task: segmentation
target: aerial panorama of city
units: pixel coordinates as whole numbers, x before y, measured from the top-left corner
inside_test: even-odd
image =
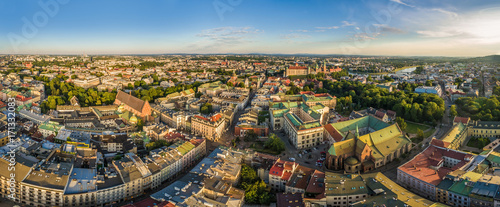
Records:
[[[338,1],[316,0],[293,1],[277,0],[208,0],[115,1],[20,0],[0,2],[0,203],[0,207],[363,207],[500,207],[500,1],[436,0],[404,0]]]

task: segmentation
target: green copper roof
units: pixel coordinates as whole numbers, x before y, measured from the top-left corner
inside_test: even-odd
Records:
[[[347,121],[339,122],[331,124],[338,131],[344,136],[346,132],[354,130],[356,130],[356,127],[361,128],[369,127],[376,131],[380,130],[389,126],[391,126],[389,124],[377,119],[377,118],[370,116],[366,116],[356,119],[349,120]]]
[[[39,129],[42,129],[50,131],[58,132],[62,127],[62,126],[49,123],[44,123],[39,126]]]

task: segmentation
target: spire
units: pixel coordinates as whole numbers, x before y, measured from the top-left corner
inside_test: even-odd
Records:
[[[358,124],[356,124],[356,138],[360,137],[359,136],[359,131]]]

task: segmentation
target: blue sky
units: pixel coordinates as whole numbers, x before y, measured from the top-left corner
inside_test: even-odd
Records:
[[[197,1],[183,0],[136,1],[126,0],[88,0],[84,1],[70,0],[0,1],[0,53],[9,54],[18,53],[43,54],[135,54],[172,53],[275,53],[294,54],[299,53],[328,54],[450,56],[481,56],[500,53],[500,2],[495,0],[476,1],[470,0],[443,1],[439,0],[365,0],[361,1],[343,0],[313,0],[309,1],[289,0],[201,0]]]

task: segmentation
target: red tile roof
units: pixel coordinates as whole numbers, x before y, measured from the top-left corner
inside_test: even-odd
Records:
[[[284,180],[288,181],[290,178],[292,174],[290,171],[285,171],[283,174],[283,175],[281,179]]]
[[[460,117],[456,116],[454,119],[454,123],[456,123],[460,122],[464,124],[469,124],[467,123],[471,120],[470,119],[469,117]]]
[[[302,66],[291,66],[287,69],[308,69],[308,67]]]
[[[442,180],[444,176],[468,163],[473,156],[469,154],[445,148],[438,147],[431,144],[427,149],[422,152],[405,164],[399,167],[398,169],[418,179],[435,186],[439,184]],[[436,166],[438,163],[443,162],[443,157],[447,157],[455,159],[461,161],[451,168],[445,167],[441,167],[436,170],[432,169],[431,166]]]
[[[442,141],[443,140],[435,139],[435,138],[431,140],[430,144],[433,145],[440,147],[442,147],[447,148],[450,144],[450,143]]]
[[[340,68],[336,68],[334,69],[330,69],[330,72],[339,72],[343,70]]]
[[[375,116],[382,119],[384,117],[385,113],[381,111],[376,111]]]
[[[219,114],[217,114],[215,115],[211,117],[210,116],[210,121],[215,122],[219,120],[222,116]]]
[[[330,124],[326,124],[328,125],[324,125],[325,130],[331,135],[329,136],[332,136],[335,141],[336,142],[340,142],[343,138],[343,136]]]
[[[312,91],[301,91],[300,94],[302,95],[303,94],[310,95],[314,95],[314,92]]]
[[[0,108],[6,107],[7,106],[4,102],[0,101]]]
[[[29,100],[33,98],[29,97],[26,97],[21,95],[17,95],[15,98],[16,100],[24,102]]]
[[[326,93],[320,93],[318,94],[314,94],[315,97],[327,97],[332,96],[330,94]]]
[[[325,177],[325,173],[317,170],[314,170],[307,187],[306,190],[306,192],[311,193],[315,193],[313,194],[320,193],[320,194],[324,193],[325,189],[324,179]]]
[[[147,198],[138,202],[136,202],[132,204],[123,205],[122,207],[154,207],[152,206],[159,207],[165,207],[170,206],[172,205],[167,205],[171,203],[167,201],[158,201],[151,198]]]
[[[269,173],[272,175],[282,177],[282,176],[285,177],[284,171],[291,171],[293,170],[295,165],[298,165],[294,162],[292,162],[284,161],[280,159],[279,158],[271,168]],[[290,174],[291,175],[286,175],[288,176],[292,175]]]
[[[386,114],[390,117],[395,117],[396,116],[396,112],[391,110],[387,110],[387,113]]]

